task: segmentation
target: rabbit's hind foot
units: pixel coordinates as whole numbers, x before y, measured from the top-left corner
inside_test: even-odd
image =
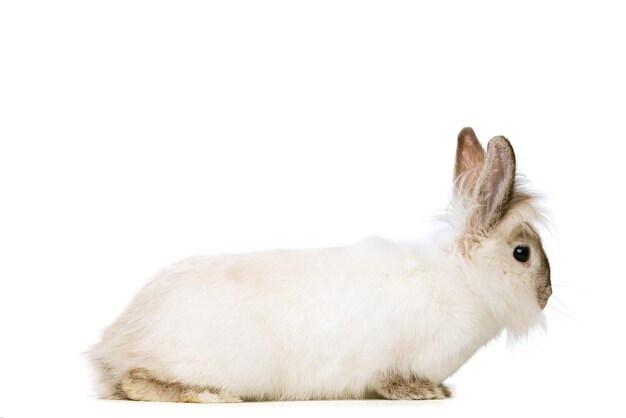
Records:
[[[175,382],[168,382],[160,381],[144,368],[136,368],[128,372],[123,378],[120,387],[121,391],[129,400],[164,402],[214,403],[229,403],[242,402],[241,398],[216,388],[185,385]]]
[[[437,384],[430,382],[429,380],[416,377],[406,378],[399,375],[392,375],[384,378],[382,382],[377,389],[378,394],[386,399],[399,400],[428,400],[443,399],[451,397],[452,393],[443,383]]]

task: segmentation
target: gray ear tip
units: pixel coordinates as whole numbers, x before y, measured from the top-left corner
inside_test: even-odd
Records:
[[[510,142],[506,137],[502,136],[496,136],[489,141],[487,148],[487,153],[490,155],[498,155],[502,158],[505,158],[511,161],[514,167],[516,159],[514,150]]]
[[[495,148],[502,149],[507,149],[513,152],[513,148],[510,142],[506,137],[502,136],[496,136],[490,140],[488,144],[488,148],[497,147]]]

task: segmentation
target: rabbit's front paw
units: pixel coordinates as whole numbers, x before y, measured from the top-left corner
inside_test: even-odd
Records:
[[[377,390],[382,397],[393,400],[425,400],[444,399],[451,396],[451,392],[443,383],[437,384],[433,383],[426,379],[414,377],[407,379],[399,375],[387,376]]]

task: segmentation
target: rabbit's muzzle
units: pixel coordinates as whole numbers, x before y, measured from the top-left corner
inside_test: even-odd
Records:
[[[538,291],[537,294],[538,302],[542,310],[546,307],[549,298],[552,294],[551,279],[551,271],[549,262],[545,254],[542,261],[542,268],[540,272]]]

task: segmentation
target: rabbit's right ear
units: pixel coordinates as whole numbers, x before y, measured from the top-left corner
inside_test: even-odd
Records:
[[[478,206],[478,224],[482,231],[487,231],[497,225],[504,216],[507,210],[514,193],[515,184],[516,164],[515,153],[509,141],[504,136],[496,136],[488,143],[487,158],[483,172],[478,180],[478,187],[476,195]]]
[[[485,162],[485,152],[472,128],[468,127],[462,129],[458,135],[458,139],[454,172],[454,186],[456,192],[468,196],[472,196],[476,187]]]

